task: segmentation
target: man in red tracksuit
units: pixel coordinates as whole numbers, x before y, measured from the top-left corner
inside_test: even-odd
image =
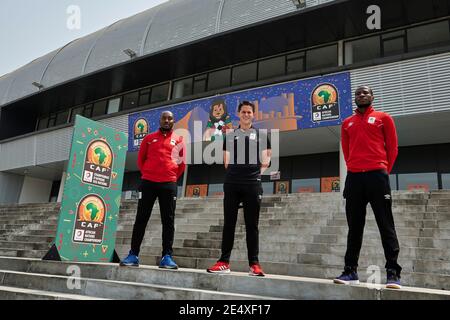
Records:
[[[344,120],[341,129],[341,141],[348,172],[343,195],[346,200],[346,213],[349,229],[348,233],[344,272],[334,280],[335,283],[344,284],[352,284],[359,283],[357,269],[360,251],[362,244],[367,204],[370,203],[380,232],[386,260],[387,280],[386,287],[400,289],[400,273],[402,269],[397,262],[399,251],[399,244],[396,233],[392,211],[392,203],[389,177],[398,153],[398,143],[394,121],[391,116],[383,112],[375,111],[372,105],[374,98],[372,89],[367,86],[360,86],[355,92],[355,101],[357,108],[355,114]]]
[[[131,249],[128,256],[119,265],[126,266],[138,266],[140,248],[155,200],[158,198],[162,224],[162,258],[159,265],[160,268],[177,269],[178,267],[171,256],[173,252],[172,248],[174,236],[174,223],[177,193],[177,181],[183,173],[185,169],[185,165],[183,153],[185,147],[182,138],[173,133],[174,117],[171,111],[166,111],[161,114],[160,123],[160,128],[156,131],[146,136],[143,140],[140,147],[137,163],[142,175],[142,182],[140,188],[142,196],[138,203],[137,214],[133,229],[131,245]]]

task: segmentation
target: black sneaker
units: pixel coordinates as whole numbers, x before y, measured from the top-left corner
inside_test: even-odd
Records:
[[[387,277],[386,288],[397,289],[401,289],[400,279],[400,275],[398,275],[396,270],[394,269],[387,269]]]
[[[359,284],[359,280],[356,268],[348,267],[346,266],[343,273],[338,277],[333,280],[335,284],[347,284],[345,285],[354,284]]]

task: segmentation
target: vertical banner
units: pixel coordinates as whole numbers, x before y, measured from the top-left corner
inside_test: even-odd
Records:
[[[64,261],[109,262],[113,259],[116,232],[119,213],[127,147],[127,137],[125,133],[117,131],[102,124],[77,115],[73,135],[68,168],[61,207],[55,243],[60,259]]]

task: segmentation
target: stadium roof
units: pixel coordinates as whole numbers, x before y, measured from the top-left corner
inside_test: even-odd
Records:
[[[292,0],[171,0],[138,14],[122,20],[91,34],[73,41],[62,47],[34,60],[26,65],[0,78],[0,106],[12,102],[39,91],[38,85],[48,88],[62,83],[130,60],[130,56],[123,52],[128,48],[139,57],[151,54],[248,25],[296,11],[297,9]],[[321,4],[331,0],[314,1],[308,0],[305,4]]]

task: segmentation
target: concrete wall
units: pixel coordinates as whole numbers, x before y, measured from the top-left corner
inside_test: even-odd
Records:
[[[16,203],[18,202],[22,187],[24,181],[24,177],[19,175],[8,173],[0,172],[0,203]]]
[[[29,177],[25,177],[19,199],[19,204],[26,203],[42,203],[49,202],[50,192],[51,194],[52,181],[33,178]]]

